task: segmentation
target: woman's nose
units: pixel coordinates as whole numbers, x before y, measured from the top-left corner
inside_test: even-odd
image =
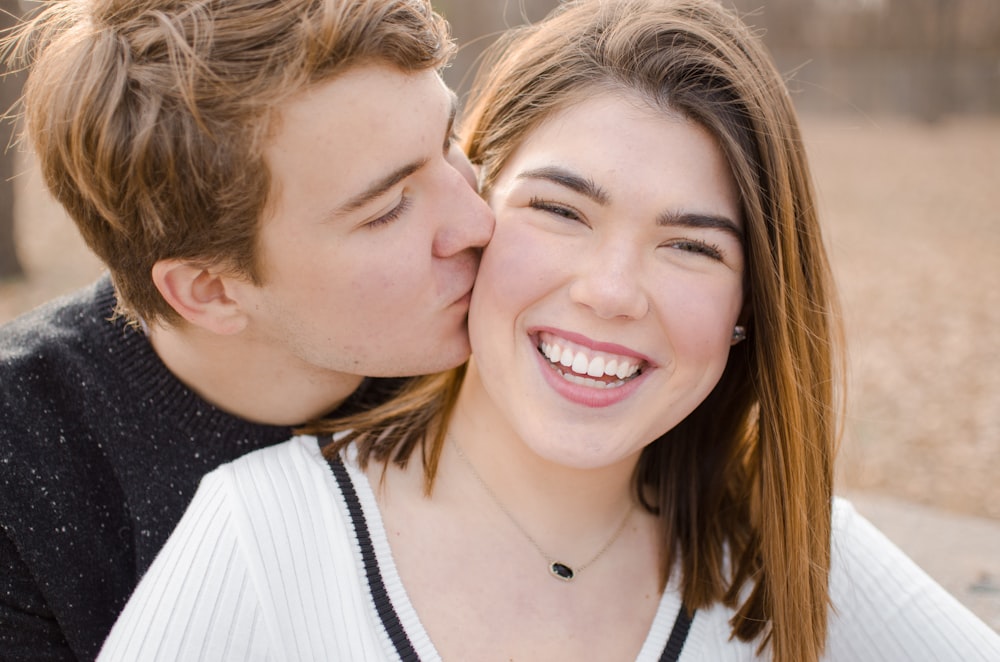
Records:
[[[570,288],[570,297],[575,303],[588,307],[601,319],[625,318],[640,319],[649,311],[649,301],[641,279],[639,266],[631,251],[610,247],[577,263],[580,270]]]

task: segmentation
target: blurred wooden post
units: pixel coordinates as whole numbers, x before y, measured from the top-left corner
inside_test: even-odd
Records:
[[[13,179],[15,168],[16,149],[11,146],[14,128],[13,122],[6,120],[0,133],[0,145],[4,148],[0,152],[0,280],[23,276],[24,270],[18,258],[14,238],[14,188]],[[23,76],[19,74],[4,76],[0,81],[0,112],[6,113],[20,96],[23,83]],[[6,30],[14,26],[21,13],[20,3],[16,0],[0,0],[0,29]]]
[[[958,8],[954,0],[936,0],[933,7],[933,23],[936,27],[933,34],[931,50],[933,59],[925,93],[925,120],[930,121],[937,121],[947,114],[960,109],[955,107],[955,99],[954,86],[952,81],[956,67],[958,19]]]

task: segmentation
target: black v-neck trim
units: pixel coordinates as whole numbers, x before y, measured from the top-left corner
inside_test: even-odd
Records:
[[[382,577],[363,510],[355,488],[346,468],[340,458],[326,458],[331,468],[345,501],[361,551],[364,568],[370,592],[380,619],[402,662],[420,662],[420,658],[415,651],[390,599]]]
[[[660,658],[660,662],[675,662],[678,660],[689,632],[695,613],[695,609],[689,613],[685,605],[682,603],[663,652]]]
[[[381,622],[402,662],[421,662],[407,634],[391,601],[382,576],[363,509],[352,480],[341,458],[328,458],[327,462],[338,484],[348,510],[360,549],[368,586]],[[674,662],[678,660],[691,627],[695,612],[690,611],[682,604],[659,662]]]

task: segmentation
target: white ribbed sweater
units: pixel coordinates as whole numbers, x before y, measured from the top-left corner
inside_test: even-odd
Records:
[[[284,444],[257,451],[206,475],[189,509],[133,595],[103,648],[98,661],[325,661],[375,662],[400,659],[376,608],[364,570],[362,546],[374,552],[386,593],[403,631],[422,661],[440,659],[408,598],[394,566],[373,491],[364,475],[350,462],[345,463],[366,520],[372,544],[360,545],[342,492],[314,437],[298,437]],[[926,575],[844,501],[835,502],[830,589],[836,612],[831,615],[825,660],[844,662],[875,661],[1000,661],[1000,638]],[[729,639],[730,610],[718,606],[697,612],[679,662],[756,660],[754,645]],[[680,606],[679,595],[667,589],[639,660],[658,660]]]

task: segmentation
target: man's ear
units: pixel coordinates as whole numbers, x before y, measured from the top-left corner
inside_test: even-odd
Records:
[[[191,324],[220,335],[230,335],[242,331],[246,326],[248,319],[238,301],[231,296],[230,277],[195,264],[177,259],[164,259],[155,263],[152,269],[153,282],[167,303],[180,315]]]

